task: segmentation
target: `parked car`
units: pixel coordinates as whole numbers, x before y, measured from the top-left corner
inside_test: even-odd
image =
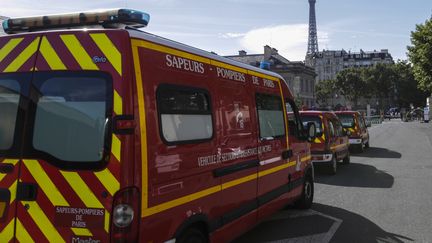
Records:
[[[337,111],[336,114],[339,118],[341,122],[343,127],[350,132],[349,139],[350,149],[354,150],[358,152],[363,152],[364,148],[369,148],[369,135],[365,121],[364,117],[360,115],[360,113],[356,111]]]
[[[314,166],[320,165],[324,165],[327,167],[327,171],[331,174],[336,174],[338,161],[341,161],[345,164],[350,163],[350,158],[348,138],[349,131],[344,130],[341,122],[335,113],[326,111],[305,111],[300,113],[302,122],[305,126],[311,122],[315,123],[316,131],[316,137],[311,145],[311,151],[312,161]]]

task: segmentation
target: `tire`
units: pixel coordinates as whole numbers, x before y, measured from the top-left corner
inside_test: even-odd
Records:
[[[369,148],[370,147],[369,142],[369,140],[366,144],[365,142],[365,148]]]
[[[207,243],[208,241],[206,235],[200,230],[196,228],[193,227],[188,229],[177,239],[179,240],[175,242],[182,243]]]
[[[357,149],[356,149],[358,153],[362,153],[364,151],[363,144],[361,143],[357,145]]]
[[[350,155],[349,151],[348,151],[346,156],[344,158],[342,162],[344,164],[349,164],[350,162]]]
[[[301,196],[302,197],[295,202],[295,207],[301,209],[310,209],[313,203],[314,189],[314,184],[313,179],[311,174],[307,174],[304,181],[303,186],[303,190]]]
[[[336,155],[333,155],[332,161],[330,163],[329,161],[328,168],[328,174],[333,175],[335,175],[337,171],[337,167],[338,161],[337,163]]]

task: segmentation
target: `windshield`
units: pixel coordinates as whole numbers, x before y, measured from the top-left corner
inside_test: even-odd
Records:
[[[301,116],[301,119],[304,127],[307,127],[307,125],[309,122],[313,122],[315,125],[316,129],[316,133],[319,134],[323,133],[322,128],[322,123],[320,118],[316,116]]]
[[[1,113],[0,120],[0,150],[6,150],[11,148],[13,144],[14,133],[19,104],[20,98],[20,87],[18,81],[13,79],[5,78],[4,79],[0,78],[0,109]]]
[[[337,115],[341,122],[343,127],[346,128],[351,128],[355,126],[354,117],[354,115],[350,114],[337,114]]]

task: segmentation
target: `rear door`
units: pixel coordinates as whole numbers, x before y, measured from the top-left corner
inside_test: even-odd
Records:
[[[44,242],[108,241],[111,207],[114,193],[120,189],[121,147],[126,142],[123,137],[111,134],[110,122],[113,115],[121,115],[127,107],[122,104],[128,103],[122,97],[126,91],[122,84],[124,64],[120,42],[128,43],[127,34],[111,32],[54,32],[36,37],[38,41],[33,58],[33,65],[25,68],[27,71],[34,70],[25,98],[28,102],[21,106],[25,124],[22,128],[22,134],[15,132],[19,154],[17,158],[21,159],[19,165],[18,180],[10,191],[11,198],[15,199],[16,215],[15,238],[21,242]]]
[[[14,237],[16,204],[16,195],[19,172],[21,152],[22,147],[20,142],[22,141],[25,113],[25,108],[28,104],[28,96],[32,72],[36,58],[36,54],[40,40],[39,35],[28,35],[24,36],[4,36],[0,38],[0,125],[0,242],[6,242],[13,241]],[[22,226],[21,221],[17,221],[17,227]],[[26,241],[23,237],[18,241]]]

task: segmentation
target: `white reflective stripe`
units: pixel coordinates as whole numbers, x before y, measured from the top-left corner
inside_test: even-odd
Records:
[[[176,241],[175,237],[174,239],[169,240],[164,242],[165,243],[175,243]]]
[[[281,159],[281,157],[279,156],[277,157],[271,158],[266,160],[260,161],[260,165],[264,165],[280,161]]]

